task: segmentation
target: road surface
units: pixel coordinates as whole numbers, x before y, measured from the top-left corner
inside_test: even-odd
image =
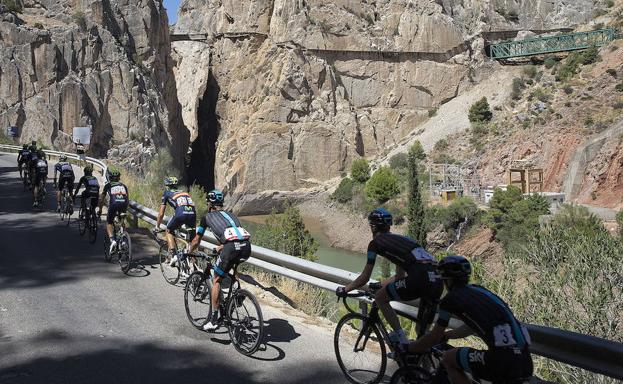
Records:
[[[33,211],[31,197],[25,192],[19,179],[14,155],[0,155],[0,325],[0,383],[151,383],[259,383],[342,383],[346,381],[340,372],[334,357],[332,333],[294,318],[286,319],[282,312],[262,304],[266,333],[265,348],[251,358],[240,355],[230,344],[228,333],[209,334],[192,328],[185,315],[182,287],[167,285],[153,264],[154,247],[146,236],[132,232],[134,254],[143,267],[134,271],[134,276],[123,276],[118,266],[104,262],[101,230],[96,244],[90,245],[86,238],[80,236],[76,225],[65,226],[53,210],[53,199],[48,196],[44,212]]]

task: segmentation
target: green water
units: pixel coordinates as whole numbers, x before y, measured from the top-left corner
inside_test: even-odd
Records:
[[[312,219],[307,218],[304,220],[307,228],[318,243],[319,247],[316,253],[318,263],[325,265],[342,269],[356,273],[360,273],[363,269],[366,263],[366,254],[359,253],[337,248],[331,247],[330,242],[326,235],[323,233],[320,225]],[[257,216],[241,217],[240,219],[244,227],[253,235],[258,228],[262,225],[267,216]],[[380,275],[380,263],[377,262],[374,269],[373,277],[378,278]]]

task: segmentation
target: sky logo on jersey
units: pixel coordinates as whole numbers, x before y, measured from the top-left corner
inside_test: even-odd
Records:
[[[484,357],[484,351],[473,351],[468,354],[469,362],[472,363],[480,363],[484,365],[485,364]]]

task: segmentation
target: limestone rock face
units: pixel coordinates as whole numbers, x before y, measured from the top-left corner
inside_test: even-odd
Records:
[[[0,126],[17,125],[20,130],[20,141],[38,140],[47,146],[65,149],[71,149],[71,134],[74,126],[93,125],[93,135],[90,150],[92,155],[105,156],[109,150],[122,143],[154,147],[171,147],[177,157],[185,151],[185,136],[172,72],[167,16],[159,0],[36,1],[25,0],[23,13],[18,15],[20,23],[0,22]],[[116,160],[132,164],[132,158],[125,157]]]
[[[474,71],[483,61],[483,40],[476,35],[493,25],[500,30],[535,29],[566,27],[585,20],[592,12],[591,1],[581,0],[568,7],[562,1],[542,2],[395,0],[360,1],[350,0],[325,1],[321,0],[186,0],[182,4],[175,30],[177,34],[207,34],[206,42],[182,41],[173,43],[173,53],[176,63],[175,73],[184,120],[194,140],[191,174],[204,185],[222,187],[232,195],[237,209],[252,213],[250,196],[270,196],[272,191],[312,190],[348,171],[351,161],[358,156],[372,157],[385,154],[428,119],[431,111],[453,98],[473,79]]]

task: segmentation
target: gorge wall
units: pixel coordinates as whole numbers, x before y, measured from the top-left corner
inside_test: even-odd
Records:
[[[0,24],[0,126],[16,125],[19,129],[21,142],[37,140],[49,147],[72,149],[70,134],[74,126],[92,125],[93,129],[92,144],[89,151],[92,155],[110,158],[113,162],[141,167],[158,148],[170,148],[174,157],[181,162],[188,140],[188,134],[182,122],[172,69],[169,39],[168,18],[160,0],[24,0],[22,13],[9,13],[6,8],[1,9]]]
[[[268,210],[276,198],[311,193],[347,171],[352,160],[360,156],[370,157],[384,154],[428,118],[430,112],[469,87],[475,76],[485,76],[493,67],[483,57],[484,40],[477,35],[483,31],[561,28],[586,22],[592,16],[593,2],[588,0],[573,1],[570,5],[562,1],[426,1],[396,0],[361,1],[279,0],[214,1],[186,0],[182,4],[175,30],[176,34],[203,33],[208,35],[207,42],[183,41],[172,43],[178,93],[185,125],[189,128],[194,145],[191,173],[195,179],[210,187],[215,184],[233,196],[234,208],[243,213],[256,213]]]

